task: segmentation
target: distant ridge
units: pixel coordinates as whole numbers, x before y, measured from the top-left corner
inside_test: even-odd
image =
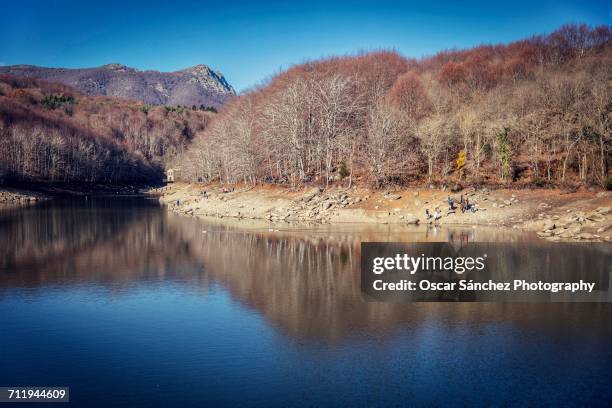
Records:
[[[175,72],[141,71],[121,64],[113,63],[98,67],[74,69],[64,68],[52,68],[24,65],[0,66],[0,74],[37,78],[49,81],[59,82],[76,88],[89,95],[102,95],[140,100],[146,103],[155,105],[210,106],[218,108],[235,94],[234,90],[221,73],[201,64]]]

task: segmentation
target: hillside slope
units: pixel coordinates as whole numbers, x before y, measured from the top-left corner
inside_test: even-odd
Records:
[[[22,78],[0,75],[0,180],[60,182],[113,183],[147,182],[161,182],[165,165],[184,150],[186,146],[198,133],[203,131],[214,114],[207,111],[164,107],[155,107],[124,99],[85,95],[65,85],[28,78]]]

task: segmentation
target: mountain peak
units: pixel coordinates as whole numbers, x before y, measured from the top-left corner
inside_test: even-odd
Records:
[[[102,68],[111,69],[133,69],[125,65],[117,63],[118,62],[113,62],[113,63],[102,65]]]
[[[200,72],[201,71],[211,71],[211,70],[207,65],[203,64],[198,64],[191,67],[186,68],[184,71]]]
[[[221,72],[213,70],[208,66],[203,64],[198,64],[196,65],[176,72],[182,74],[188,74],[192,76],[191,82],[198,83],[205,87],[212,87],[221,92],[227,92],[235,95],[235,91],[233,88],[226,80]]]

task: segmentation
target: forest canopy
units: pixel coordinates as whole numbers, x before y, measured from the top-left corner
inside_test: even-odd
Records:
[[[593,184],[604,185],[609,177],[612,112],[612,31],[606,26],[592,28],[585,25],[567,25],[548,35],[534,37],[504,45],[484,45],[466,50],[449,50],[421,60],[407,59],[393,51],[379,51],[350,56],[329,58],[295,66],[226,104],[207,129],[196,137],[182,158],[184,175],[191,180],[253,183],[276,182],[294,185],[311,181],[326,185],[347,177],[349,184],[356,179],[377,187],[389,184],[438,183],[460,180],[476,183]]]

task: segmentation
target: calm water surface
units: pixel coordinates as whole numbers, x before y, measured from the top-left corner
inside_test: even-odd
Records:
[[[73,406],[129,407],[226,405],[257,406],[353,406],[470,404],[483,405],[612,405],[612,307],[606,304],[362,303],[359,286],[359,244],[362,240],[379,241],[445,240],[454,236],[462,240],[505,241],[519,258],[526,248],[549,246],[527,234],[468,228],[448,230],[347,226],[273,231],[253,225],[244,230],[167,214],[154,200],[139,198],[101,198],[46,202],[31,208],[0,211],[0,385],[70,386]],[[568,254],[610,264],[610,251],[596,254]]]

